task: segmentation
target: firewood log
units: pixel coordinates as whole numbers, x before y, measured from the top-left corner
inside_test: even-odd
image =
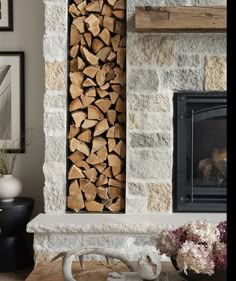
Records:
[[[112,172],[111,167],[109,167],[105,169],[102,174],[109,178],[112,178]]]
[[[70,183],[69,188],[69,195],[75,195],[80,193],[81,192],[79,187],[78,182],[77,180],[74,180]]]
[[[120,35],[115,35],[115,36],[111,38],[111,42],[112,46],[114,52],[117,52],[118,46],[119,48],[120,38],[121,38]]]
[[[115,151],[121,158],[125,158],[126,152],[125,145],[123,141],[121,139],[114,149],[114,153]]]
[[[96,100],[94,99],[96,98],[92,97],[81,95],[81,97],[80,97],[84,108],[85,108],[89,105],[91,104]]]
[[[104,205],[95,201],[87,201],[85,202],[85,206],[87,210],[87,211],[94,212],[102,212],[104,207]]]
[[[87,14],[86,13],[86,8],[87,4],[86,0],[82,2],[77,5],[77,7],[82,14],[83,15]]]
[[[74,120],[75,124],[76,127],[79,128],[82,122],[82,121],[86,119],[87,115],[85,112],[81,111],[76,111],[71,114],[71,115]]]
[[[77,8],[75,4],[74,3],[69,6],[69,10],[68,10],[70,14],[73,18],[76,18],[80,16],[81,14],[81,13]]]
[[[99,3],[98,1],[94,1],[89,3],[88,3],[86,7],[86,11],[89,12],[100,12],[100,8]]]
[[[111,104],[111,101],[108,99],[100,99],[95,102],[95,103],[98,108],[102,110],[101,111],[104,113],[107,113],[109,108],[110,108]]]
[[[104,146],[105,146],[107,142],[104,138],[100,137],[97,137],[93,138],[92,144],[92,148],[91,153],[94,153],[100,149]]]
[[[102,49],[101,48],[105,45],[104,44],[100,39],[96,38],[95,37],[92,43],[92,49],[95,54],[97,54],[98,51]]]
[[[106,167],[108,165],[105,163],[100,163],[102,164],[98,164],[94,166],[98,171],[100,173],[102,173]]]
[[[113,15],[119,19],[121,19],[121,20],[125,18],[125,11],[123,10],[116,10],[112,12]]]
[[[100,186],[105,185],[109,182],[108,181],[107,177],[102,174],[98,177],[98,180],[96,182],[96,186]],[[102,198],[105,199],[109,199],[107,198]]]
[[[105,80],[105,75],[103,71],[99,70],[98,71],[96,74],[96,79],[97,85],[101,87],[103,84],[104,86]]]
[[[107,115],[107,117],[109,124],[114,125],[116,120],[116,114],[117,114],[115,110],[108,110]]]
[[[113,179],[109,179],[109,183],[108,181],[109,186],[112,186],[121,188],[125,188],[125,184],[119,181]]]
[[[97,172],[95,168],[91,168],[91,169],[84,170],[83,172],[88,179],[92,182],[95,182],[97,178]]]
[[[84,74],[81,72],[70,72],[69,75],[71,82],[72,83],[78,86],[79,87],[81,87],[84,79]]]
[[[70,128],[68,136],[68,139],[72,139],[74,137],[79,134],[80,130],[81,129],[74,126],[76,125],[72,124],[71,123]]]
[[[99,68],[96,66],[87,66],[83,71],[83,73],[87,76],[91,78],[95,78],[97,71],[98,73]]]
[[[114,8],[114,10],[118,10],[121,9],[125,10],[126,8],[126,1],[124,0],[119,0],[115,3]]]
[[[92,138],[91,134],[92,134],[91,130],[87,130],[83,132],[77,137],[77,138],[82,141],[88,143],[90,143]]]
[[[122,191],[123,193],[122,189],[114,187],[108,187],[108,195],[110,199],[115,199],[121,196],[122,196]]]
[[[73,25],[71,25],[70,34],[70,46],[75,46],[79,43],[81,36],[77,28]]]
[[[97,190],[98,196],[102,199],[109,199],[107,192],[107,188],[100,186],[99,186]]]
[[[96,97],[96,89],[93,87],[92,87],[88,89],[85,93],[86,96],[92,97]]]
[[[89,154],[91,155],[86,159],[87,163],[92,164],[90,165],[94,165],[99,164],[104,162],[103,159],[102,159],[95,154],[91,153],[93,154]]]
[[[82,17],[78,17],[74,19],[72,23],[73,23],[73,25],[77,28],[80,33],[84,33],[85,31],[85,25],[84,20],[87,18],[84,16],[80,16]]]
[[[116,146],[116,140],[112,138],[109,138],[108,141],[108,151],[110,152],[114,151],[113,150]]]
[[[67,204],[68,208],[74,210],[75,212],[79,212],[80,210],[84,208],[84,202],[83,197],[81,193],[81,190],[80,193],[76,194],[77,195],[68,196],[67,199]]]
[[[79,179],[79,187],[82,192],[88,185],[89,183],[90,185],[90,181],[88,179],[82,178],[84,179]]]
[[[85,197],[88,200],[86,201],[91,201],[95,199],[97,194],[97,190],[95,185],[91,183],[89,183],[83,190]]]
[[[71,84],[70,87],[70,94],[73,99],[75,99],[83,94],[83,89],[79,86],[75,84]]]
[[[88,119],[102,120],[104,119],[104,115],[103,114],[97,107],[93,105],[89,105],[88,108]]]
[[[104,28],[105,28],[111,32],[114,32],[115,26],[115,19],[113,17],[107,16],[105,15],[103,20],[103,24]]]
[[[70,55],[72,58],[76,58],[78,54],[79,48],[79,47],[80,46],[77,45],[73,46],[70,50]]]
[[[122,165],[122,161],[121,160],[117,155],[113,154],[109,154],[108,156],[108,160],[109,166],[120,166]]]
[[[116,202],[109,206],[108,209],[112,212],[118,212],[124,209],[125,205],[124,198],[120,197],[119,197]]]
[[[102,120],[98,123],[97,124],[95,127],[94,134],[94,136],[98,136],[102,134],[108,130],[109,128],[109,126],[107,120],[108,119],[104,119]]]
[[[84,159],[85,157],[83,153],[79,151],[75,151],[74,153],[70,154],[70,156],[68,157],[70,160],[71,161],[74,163],[78,162]]]
[[[84,178],[85,177],[81,169],[77,167],[74,165],[73,164],[69,170],[68,174],[68,178],[69,180],[74,179]]]
[[[119,94],[115,92],[111,92],[110,95],[110,97],[112,104],[115,104],[119,96]]]
[[[111,40],[110,32],[109,32],[105,27],[100,34],[99,35],[99,36],[106,45],[110,46]]]
[[[84,121],[81,127],[84,129],[88,129],[93,127],[99,122],[95,120],[91,120],[87,119],[85,120]]]
[[[105,16],[112,16],[112,11],[113,11],[110,5],[106,4],[104,4],[102,11],[102,13],[101,14]]]
[[[80,162],[76,162],[75,165],[75,166],[79,168],[83,168],[83,170],[86,170],[90,168],[90,166],[88,165],[89,164],[84,161],[78,161]]]

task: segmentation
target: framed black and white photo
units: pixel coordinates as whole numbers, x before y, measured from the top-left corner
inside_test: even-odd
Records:
[[[0,0],[0,31],[13,31],[13,0]]]
[[[23,153],[25,144],[24,137],[25,132],[24,117],[24,52],[0,52],[0,149],[5,149],[9,152],[16,152]]]

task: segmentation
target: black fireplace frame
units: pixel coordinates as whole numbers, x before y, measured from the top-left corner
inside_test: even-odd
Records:
[[[187,103],[199,103],[201,102],[215,104],[216,108],[222,109],[218,106],[224,104],[227,112],[227,94],[225,91],[219,92],[193,92],[183,91],[174,93],[173,101],[174,101],[174,151],[173,176],[173,211],[176,212],[222,212],[226,212],[227,204],[226,199],[223,199],[227,192],[227,188],[222,188],[222,198],[221,202],[214,202],[213,200],[208,202],[199,202],[187,199],[187,193],[185,187],[187,186],[186,165],[187,167],[186,159],[182,156],[186,154],[187,148],[187,122],[185,122],[185,117],[187,110]]]

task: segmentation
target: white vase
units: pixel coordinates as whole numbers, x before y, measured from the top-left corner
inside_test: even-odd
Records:
[[[22,189],[22,184],[19,179],[16,178],[12,175],[4,175],[0,176],[0,201],[5,202],[9,202],[13,201],[15,197],[16,197],[21,193]]]

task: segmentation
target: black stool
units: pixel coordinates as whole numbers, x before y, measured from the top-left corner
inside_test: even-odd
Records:
[[[33,258],[30,254],[23,236],[25,232],[26,226],[30,219],[32,212],[34,204],[34,200],[31,198],[21,197],[17,197],[14,201],[10,202],[0,202],[0,272],[9,272],[18,270],[33,265]]]

